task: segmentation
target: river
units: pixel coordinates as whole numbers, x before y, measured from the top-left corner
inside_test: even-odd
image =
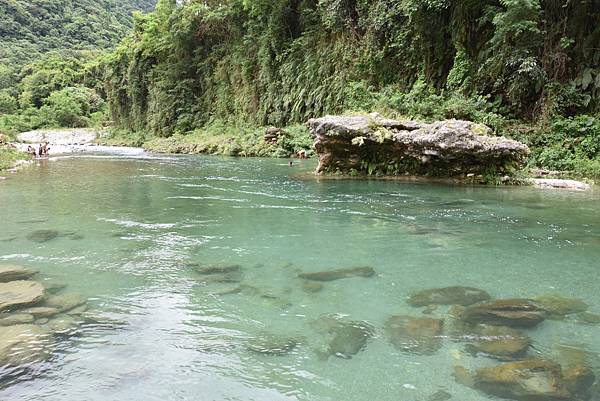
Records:
[[[470,350],[446,331],[434,353],[409,352],[391,344],[384,328],[387,318],[396,315],[449,319],[447,306],[425,310],[407,305],[408,296],[423,289],[451,286],[471,286],[487,291],[494,298],[534,298],[547,293],[584,300],[591,313],[600,313],[600,193],[548,191],[531,188],[470,187],[379,181],[305,179],[298,176],[315,168],[314,161],[298,162],[291,168],[285,160],[192,156],[164,157],[143,155],[131,156],[108,155],[64,157],[27,166],[0,184],[0,264],[19,264],[39,269],[41,279],[64,282],[68,290],[88,297],[88,310],[105,317],[110,324],[82,324],[75,335],[62,338],[49,359],[31,366],[0,369],[0,399],[9,401],[183,400],[424,401],[452,394],[452,400],[473,401],[498,399],[457,382],[453,376],[456,364],[472,369],[498,365],[498,361]],[[549,319],[526,332],[533,342],[528,355],[559,359],[566,349],[575,350],[599,370],[600,326],[584,322],[576,314],[560,319]],[[357,354],[327,355],[332,332],[323,329],[323,315],[368,326],[369,338]],[[299,273],[370,266],[376,274],[306,285]],[[198,272],[209,266],[238,266],[240,270],[224,281]],[[42,229],[62,233],[47,241],[32,241],[31,233]],[[274,351],[268,343],[283,343]]]

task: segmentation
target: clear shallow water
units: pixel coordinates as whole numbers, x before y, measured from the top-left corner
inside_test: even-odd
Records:
[[[530,188],[475,188],[374,181],[323,181],[294,179],[293,174],[315,168],[311,162],[291,168],[282,160],[199,157],[149,157],[127,158],[102,156],[67,158],[29,167],[0,184],[0,264],[15,263],[40,268],[44,277],[60,280],[90,299],[91,308],[124,323],[118,328],[109,330],[90,327],[64,344],[48,363],[25,376],[5,381],[0,391],[1,400],[347,400],[424,400],[442,388],[461,401],[495,400],[455,382],[452,376],[454,364],[475,367],[496,365],[494,360],[465,353],[463,344],[448,339],[435,355],[420,356],[403,353],[388,343],[381,328],[388,317],[399,314],[421,315],[421,310],[406,305],[406,298],[417,290],[454,285],[474,286],[488,291],[494,297],[533,297],[551,292],[586,300],[592,312],[600,313],[600,193],[545,192]],[[323,347],[325,339],[310,322],[327,313],[342,314],[353,320],[365,320],[377,329],[367,348],[349,360],[334,357],[324,360],[314,351]],[[595,368],[599,370],[600,327],[569,321],[547,321],[529,332],[535,344],[530,354],[554,357],[561,344],[588,352]],[[189,263],[209,264],[234,263],[243,266],[245,284],[258,288],[257,293],[218,294],[238,286],[234,284],[202,284]],[[371,265],[378,276],[327,282],[322,293],[304,293],[298,272]],[[301,345],[287,356],[265,356],[248,351],[247,344],[264,333],[302,338]],[[25,239],[30,231],[50,229],[81,234],[81,239],[62,237],[40,244]],[[443,307],[432,316],[445,316]]]

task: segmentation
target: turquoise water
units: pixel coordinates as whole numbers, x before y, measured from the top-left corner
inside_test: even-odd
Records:
[[[410,184],[398,182],[300,179],[294,175],[314,169],[313,161],[290,168],[285,160],[206,157],[149,157],[90,156],[65,158],[28,167],[0,183],[0,264],[20,264],[39,268],[44,278],[59,280],[88,297],[91,309],[121,323],[112,327],[82,327],[80,335],[66,340],[45,365],[1,382],[0,399],[14,401],[137,400],[389,400],[424,401],[441,389],[453,395],[453,400],[472,401],[497,399],[458,384],[451,375],[456,364],[471,368],[496,365],[497,361],[468,353],[462,343],[446,338],[441,349],[432,355],[411,355],[390,346],[382,330],[387,317],[399,314],[421,316],[421,310],[407,305],[406,298],[417,290],[454,285],[483,288],[494,297],[533,297],[550,293],[583,299],[594,313],[600,313],[600,193],[553,192],[527,188],[481,188]],[[564,321],[546,321],[528,332],[534,345],[529,354],[554,358],[564,346],[584,351],[599,370],[600,328],[571,318]],[[312,322],[330,312],[371,323],[376,333],[363,350],[350,359],[321,356],[326,339]],[[377,276],[331,281],[318,293],[305,293],[297,273],[371,265]],[[203,283],[192,265],[241,264],[247,291],[224,295],[239,283]],[[248,349],[248,344],[266,335],[299,338],[300,345],[284,356],[258,354]],[[72,234],[41,243],[28,241],[27,234],[45,228]],[[429,316],[446,316],[442,307]]]

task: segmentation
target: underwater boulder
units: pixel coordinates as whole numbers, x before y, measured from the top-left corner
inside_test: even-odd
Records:
[[[23,313],[28,314],[34,316],[35,319],[53,317],[51,316],[57,315],[60,311],[59,309],[51,307],[38,306],[36,307],[30,307],[25,309],[19,310],[19,313]]]
[[[458,367],[455,372],[455,377],[461,382],[490,395],[517,400],[528,401],[532,400],[541,401],[574,400],[581,396],[584,397],[595,380],[593,373],[589,368],[581,366],[567,369],[564,373],[560,365],[552,361],[543,359],[528,359],[526,360],[478,369],[473,375],[464,368]]]
[[[300,340],[297,338],[273,335],[271,334],[264,333],[250,340],[247,346],[248,350],[255,353],[271,356],[283,356],[292,352],[300,344]]]
[[[200,275],[199,281],[205,284],[222,283],[238,283],[242,282],[244,275],[240,265],[223,265],[201,266],[194,266],[194,271]]]
[[[76,308],[84,305],[87,303],[87,299],[80,294],[76,293],[67,293],[65,294],[49,296],[45,302],[45,306],[58,309],[61,312],[67,312]]]
[[[548,318],[560,318],[568,315],[580,313],[587,311],[589,307],[585,302],[579,299],[561,297],[561,296],[553,294],[539,296],[533,300],[548,313]]]
[[[241,266],[236,264],[229,265],[224,265],[202,266],[197,266],[193,269],[199,274],[204,275],[208,275],[229,274],[236,273],[241,271]]]
[[[584,312],[577,315],[577,316],[581,322],[586,323],[584,324],[596,325],[600,324],[600,314],[598,314],[590,312]]]
[[[333,281],[341,279],[356,277],[363,277],[367,278],[375,275],[375,270],[370,267],[355,267],[357,268],[340,269],[327,271],[307,273],[300,273],[298,277],[305,280],[324,282]]]
[[[547,312],[532,300],[528,299],[503,299],[482,303],[467,307],[461,314],[462,320],[470,324],[480,324],[480,323],[493,325],[517,327],[533,327],[545,320]]]
[[[30,281],[13,281],[6,283],[0,283],[0,311],[24,307],[37,304],[44,299],[45,291],[42,285],[36,282]]]
[[[303,282],[302,287],[305,292],[310,293],[316,293],[322,291],[324,287],[324,285],[320,283],[315,281],[310,281],[308,280]]]
[[[452,399],[452,394],[451,394],[444,390],[439,390],[427,398],[427,401],[447,401],[451,399]]]
[[[56,230],[36,230],[27,235],[27,239],[34,242],[41,243],[47,242],[52,240],[60,236],[60,232]]]
[[[4,313],[0,315],[0,326],[8,326],[26,324],[33,323],[36,318],[32,315],[24,313]]]
[[[500,360],[511,360],[524,355],[531,345],[531,339],[526,335],[520,331],[509,327],[503,326],[478,325],[474,329],[472,335],[468,336],[470,343],[468,347],[473,351],[483,353]]]
[[[486,291],[471,287],[454,286],[450,287],[423,290],[410,296],[408,302],[411,306],[418,307],[423,307],[431,305],[455,305],[468,306],[483,301],[489,300],[491,297]]]
[[[39,272],[38,270],[16,265],[0,265],[0,283],[4,283],[12,281],[26,280],[37,274]]]
[[[45,327],[47,327],[50,332],[55,335],[64,336],[72,336],[77,334],[80,325],[83,321],[72,316],[63,314],[55,317],[48,322]]]
[[[326,333],[328,337],[328,343],[323,352],[318,352],[323,359],[333,356],[345,359],[349,359],[360,352],[365,349],[369,341],[373,337],[375,330],[371,325],[362,321],[350,321],[336,315],[326,315],[313,322],[313,326],[319,331]]]
[[[20,366],[26,364],[40,362],[46,359],[50,353],[54,342],[53,338],[48,332],[37,325],[29,324],[24,324],[5,327],[0,327],[0,365]]]
[[[421,355],[431,355],[438,351],[442,346],[442,342],[443,320],[423,317],[415,317],[403,315],[397,315],[389,318],[385,323],[384,330],[389,341],[395,348],[410,353]]]

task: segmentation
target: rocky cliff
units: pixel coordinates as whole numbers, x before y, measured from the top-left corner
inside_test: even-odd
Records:
[[[309,120],[308,125],[315,139],[315,149],[319,157],[318,173],[366,174],[371,175],[420,175],[444,177],[455,177],[477,175],[509,175],[521,165],[529,153],[528,147],[522,143],[502,137],[492,136],[491,129],[483,125],[465,121],[451,120],[428,124],[412,121],[397,121],[384,118],[376,114],[361,116],[329,116]]]

